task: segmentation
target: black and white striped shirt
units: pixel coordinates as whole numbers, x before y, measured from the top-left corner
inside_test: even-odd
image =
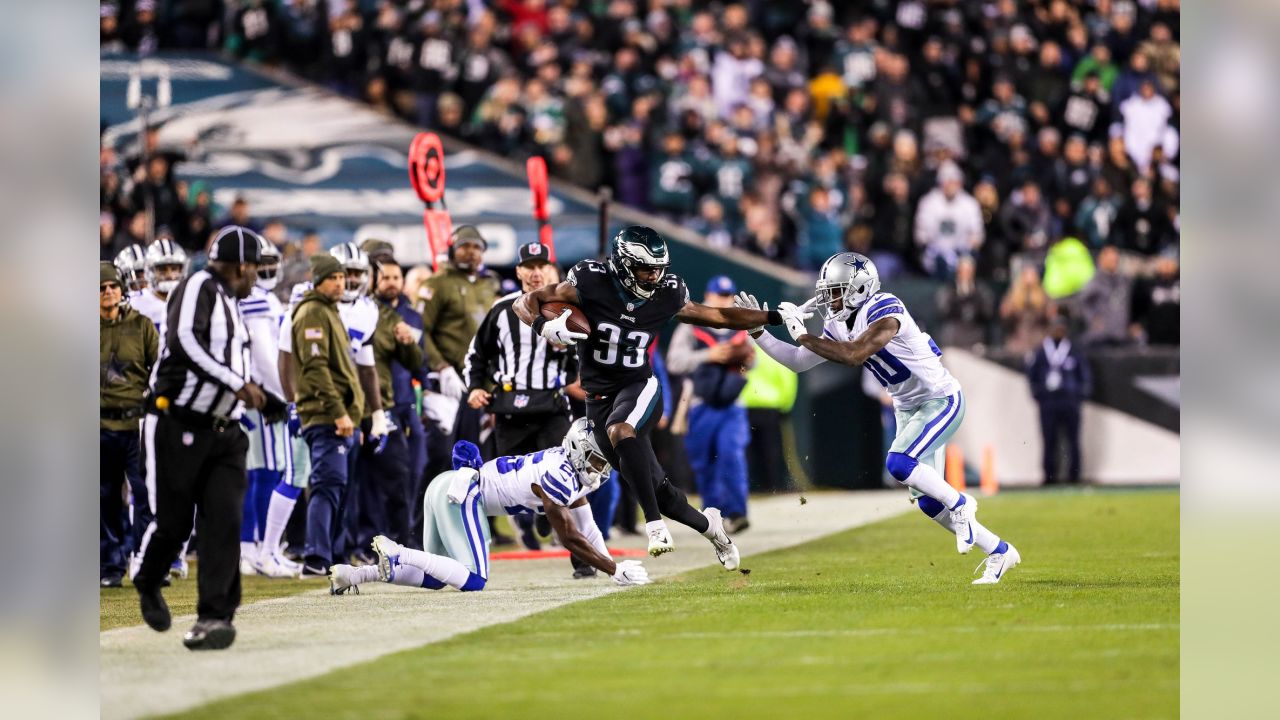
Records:
[[[169,297],[165,347],[153,378],[152,391],[155,396],[168,398],[170,406],[201,414],[232,417],[240,404],[234,393],[246,383],[250,366],[249,335],[240,312],[237,300],[218,277],[204,269],[184,279]]]
[[[575,381],[578,374],[578,363],[575,349],[556,350],[517,317],[512,305],[524,293],[515,292],[498,300],[480,325],[470,344],[463,368],[463,378],[469,389],[486,388],[490,382],[500,387],[510,381],[513,390],[558,390]]]

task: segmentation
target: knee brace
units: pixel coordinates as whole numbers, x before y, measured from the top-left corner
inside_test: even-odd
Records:
[[[890,452],[887,458],[886,467],[890,474],[899,482],[905,483],[915,468],[918,464],[918,460],[904,453]]]
[[[474,573],[470,573],[466,581],[459,590],[462,592],[470,592],[483,590],[486,584],[486,578]]]
[[[917,499],[917,504],[920,510],[930,518],[936,518],[947,508],[939,501],[927,496],[922,496]]]

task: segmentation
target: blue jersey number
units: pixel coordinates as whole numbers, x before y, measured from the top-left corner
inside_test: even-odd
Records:
[[[911,372],[903,363],[886,349],[881,348],[873,357],[867,359],[865,364],[868,369],[884,387],[901,383],[911,377]]]

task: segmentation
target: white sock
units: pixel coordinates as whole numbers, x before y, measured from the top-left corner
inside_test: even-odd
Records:
[[[290,498],[278,492],[273,491],[270,500],[261,548],[261,552],[268,557],[273,556],[278,552],[284,532],[297,502],[296,498]]]
[[[1000,545],[1000,538],[975,519],[970,524],[974,534],[974,542],[985,554],[990,554]],[[945,509],[932,519],[954,535],[956,531],[949,511]]]
[[[421,588],[425,573],[419,568],[409,564],[400,563],[395,569],[391,582],[392,584],[409,587]]]
[[[403,584],[399,581],[401,571],[406,565],[420,569],[423,573],[460,590],[471,575],[471,571],[460,562],[452,558],[412,549],[401,547],[399,553],[400,566],[396,571],[396,584]],[[418,577],[418,582],[414,585],[420,587],[422,579]]]
[[[584,505],[578,508],[571,508],[570,513],[578,530],[597,551],[606,558],[610,556],[608,549],[602,536],[601,532],[596,524],[589,505]]]
[[[242,558],[252,558],[256,557],[258,552],[257,545],[253,542],[242,541],[240,544],[240,554]]]
[[[666,526],[665,521],[660,519],[654,521],[646,522],[646,534],[647,534],[659,528],[666,530]]]
[[[914,468],[904,484],[944,504],[947,509],[952,509],[960,500],[960,493],[946,482],[938,471],[924,463],[919,463]]]

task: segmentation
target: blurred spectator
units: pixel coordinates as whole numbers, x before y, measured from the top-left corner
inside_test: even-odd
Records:
[[[801,264],[808,269],[817,269],[830,257],[840,251],[842,235],[838,214],[832,207],[830,191],[819,185],[811,190],[801,212],[800,235]]]
[[[1106,177],[1097,177],[1092,180],[1090,194],[1079,204],[1074,221],[1075,226],[1091,247],[1096,248],[1111,244],[1121,205],[1119,199],[1112,193],[1110,184]]]
[[[725,223],[723,207],[716,198],[708,196],[701,201],[699,216],[689,226],[691,230],[700,235],[713,247],[723,248],[731,246],[734,242],[728,225]]]
[[[941,340],[944,345],[966,348],[985,345],[987,328],[995,318],[995,306],[994,297],[990,289],[976,279],[976,261],[970,256],[963,256],[957,262],[954,282],[938,289],[935,299],[942,325]]]
[[[1155,260],[1155,275],[1148,279],[1141,279],[1136,283],[1133,293],[1133,333],[1152,345],[1169,345],[1176,346],[1180,344],[1180,296],[1179,261],[1173,253],[1165,253]]]
[[[147,240],[147,216],[145,211],[139,210],[129,217],[126,224],[117,231],[112,249],[111,257],[106,260],[114,260],[115,255],[130,245],[136,244],[146,248],[149,244]]]
[[[983,243],[985,231],[981,209],[976,199],[963,189],[963,174],[957,165],[949,161],[939,168],[937,175],[938,187],[926,194],[918,204],[915,220],[915,242],[921,247],[923,268],[936,277],[945,278],[954,274],[959,259],[977,252]]]
[[[1080,294],[1077,304],[1086,326],[1081,339],[1086,346],[1123,344],[1129,339],[1131,303],[1132,280],[1120,272],[1120,253],[1114,246],[1106,246],[1098,253],[1096,272]]]
[[[1140,83],[1138,93],[1119,104],[1118,111],[1123,124],[1123,139],[1126,150],[1140,172],[1145,172],[1150,164],[1154,149],[1159,145],[1164,151],[1165,155],[1170,157],[1177,154],[1177,132],[1169,124],[1173,114],[1172,106],[1166,99],[1156,93],[1155,79],[1145,77]]]
[[[1071,296],[1083,289],[1092,277],[1095,270],[1093,260],[1087,247],[1076,237],[1065,237],[1051,245],[1045,259],[1044,274],[1042,284],[1047,295],[1054,301]]]
[[[169,163],[163,155],[150,156],[147,162],[144,181],[135,184],[131,197],[130,203],[132,207],[142,210],[150,210],[154,219],[154,228],[167,227],[182,235],[184,241],[186,234],[186,206],[169,174]]]
[[[1087,73],[1078,85],[1074,84],[1070,93],[1065,98],[1058,111],[1059,121],[1063,131],[1081,133],[1088,141],[1095,142],[1102,141],[1106,138],[1111,119],[1110,98],[1102,87],[1097,73]]]
[[[1000,315],[1005,331],[1004,346],[1007,350],[1017,353],[1027,353],[1033,350],[1044,338],[1049,322],[1055,311],[1041,284],[1040,277],[1034,265],[1024,265],[1016,280],[1011,284],[1000,305]]]
[[[115,219],[112,213],[104,211],[100,213],[100,261],[105,262],[113,262],[117,254],[115,244],[116,238],[115,223]]]
[[[310,279],[310,258],[322,252],[323,246],[320,237],[313,229],[306,232],[298,245],[288,244],[282,248],[281,275],[281,280],[277,285],[277,292],[287,298],[295,284],[306,281]]]
[[[1043,198],[1040,187],[1036,181],[1028,179],[1022,185],[1020,189],[1014,192],[1002,209],[1001,220],[1004,238],[1012,252],[1025,251],[1037,258],[1042,258],[1051,235],[1051,219],[1048,205]]]
[[[229,225],[237,225],[250,228],[259,233],[262,227],[251,219],[249,202],[242,196],[237,196],[233,201],[227,215],[217,220],[214,224],[216,230]]]
[[[1123,206],[1119,209],[1116,220],[1116,234],[1121,246],[1133,252],[1149,256],[1159,253],[1171,239],[1172,229],[1167,209],[1162,201],[1154,197],[1151,184],[1147,179],[1139,177],[1132,182],[1130,195]]]
[[[1092,381],[1088,361],[1067,337],[1068,324],[1065,318],[1058,317],[1052,322],[1050,333],[1034,351],[1027,372],[1032,394],[1039,406],[1042,435],[1044,484],[1056,484],[1064,481],[1077,485],[1081,479],[1080,428],[1082,403],[1092,394]],[[1060,457],[1066,454],[1067,470],[1065,476],[1058,471]]]

